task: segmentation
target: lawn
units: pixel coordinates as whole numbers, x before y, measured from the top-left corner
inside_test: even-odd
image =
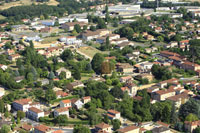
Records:
[[[84,54],[92,58],[93,58],[93,56],[97,53],[108,54],[108,52],[103,52],[93,47],[89,46],[85,47],[80,47],[78,50]]]
[[[60,37],[61,36],[57,36],[55,37],[50,37],[44,38],[44,40],[40,43],[44,44],[56,42]]]
[[[1,15],[0,16],[0,20],[2,20],[6,18],[7,17],[5,17]]]

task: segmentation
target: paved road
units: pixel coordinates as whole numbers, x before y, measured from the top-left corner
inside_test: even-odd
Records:
[[[73,129],[61,128],[52,128],[55,130],[61,130],[65,133],[73,133]]]

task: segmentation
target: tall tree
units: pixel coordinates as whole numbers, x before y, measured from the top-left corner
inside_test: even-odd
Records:
[[[91,64],[94,71],[98,74],[102,73],[101,72],[101,65],[104,60],[104,58],[102,54],[98,53],[96,53],[93,58]]]

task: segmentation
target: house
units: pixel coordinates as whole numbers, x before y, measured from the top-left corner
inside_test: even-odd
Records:
[[[66,74],[66,79],[72,78],[71,77],[71,72],[63,67],[59,68],[57,71],[56,69],[56,75],[58,76],[62,73],[60,72],[65,72]]]
[[[108,110],[107,113],[108,118],[112,120],[116,119],[120,119],[121,115],[121,113],[115,110]]]
[[[72,107],[72,105],[71,100],[68,99],[60,101],[60,107]]]
[[[44,111],[42,111],[39,109],[34,107],[30,107],[32,108],[29,108],[27,114],[28,118],[33,119],[31,120],[39,121],[40,116],[41,117],[44,117]]]
[[[109,39],[109,41],[111,41],[115,39],[119,39],[120,37],[120,35],[116,34],[110,34],[100,37],[96,38],[96,42],[102,44],[106,42],[107,36]]]
[[[139,56],[140,55],[140,51],[138,50],[133,50],[132,54]]]
[[[166,98],[173,96],[175,96],[176,93],[175,90],[171,89],[163,89],[165,90],[161,90],[154,92],[153,99],[158,101],[162,101],[166,100]]]
[[[116,48],[119,48],[121,51],[124,47],[129,46],[134,46],[134,44],[135,43],[131,42],[127,41],[129,42],[122,42],[116,45]]]
[[[175,105],[176,108],[180,108],[180,106],[188,101],[190,97],[189,96],[187,93],[182,93],[180,94],[166,98],[166,100],[172,101]]]
[[[112,44],[116,44],[117,45],[125,42],[129,42],[128,39],[123,37],[124,38],[115,39],[110,42]]]
[[[184,122],[184,126],[185,130],[191,133],[192,133],[194,129],[200,126],[200,120],[196,121],[192,121],[194,122],[186,121]]]
[[[55,22],[54,20],[44,20],[40,22],[42,23],[40,24],[47,26],[54,26]]]
[[[83,33],[82,34],[82,39],[85,41],[90,41],[99,37],[106,36],[104,35],[110,34],[110,31],[106,29],[99,29],[95,31],[87,31]]]
[[[195,71],[200,70],[200,65],[187,61],[186,61],[180,65],[180,69],[181,68],[185,70],[190,70]]]
[[[5,54],[8,55],[16,54],[14,53],[16,52],[12,49],[7,49],[9,50],[6,50]]]
[[[4,72],[8,67],[8,66],[1,64],[0,65],[0,70],[1,68]]]
[[[151,69],[154,64],[150,62],[145,62],[141,63],[139,68],[139,72],[147,72],[147,73],[151,71]]]
[[[95,125],[95,131],[97,132],[101,132],[99,131],[103,132],[106,132],[111,133],[112,132],[111,127],[111,126],[102,122],[102,123]]]
[[[81,99],[79,99],[73,98],[75,99],[71,99],[72,107],[76,108],[77,109],[81,109],[82,108],[84,104]]]
[[[132,76],[125,76],[127,77],[122,77],[120,78],[120,82],[126,83],[124,82],[132,81],[133,80]]]
[[[57,130],[52,133],[65,133],[61,130]]]
[[[179,57],[180,55],[179,54],[167,51],[162,51],[161,50],[160,55],[164,57],[175,56]]]
[[[151,82],[152,80],[153,82],[154,76],[152,74],[146,73],[141,73],[143,74],[139,74],[138,76],[135,76],[139,79],[149,79],[147,80]]]
[[[38,125],[34,127],[34,133],[49,133],[53,132],[53,129],[50,128],[46,126],[41,124],[42,125]]]
[[[147,35],[145,36],[144,37],[144,38],[151,41],[155,40],[155,37],[151,35]]]
[[[69,117],[69,108],[67,107],[60,107],[62,108],[55,109],[54,112],[54,117],[56,117],[60,115],[67,115],[65,116]]]
[[[171,79],[159,82],[157,85],[158,86],[161,88],[165,88],[168,84],[173,83],[178,83],[178,79],[174,78]]]
[[[12,61],[17,61],[17,59],[21,57],[19,54],[11,54],[13,55],[9,55],[8,59]]]
[[[57,90],[59,91],[56,91],[56,94],[57,98],[62,98],[68,96],[68,93],[65,92],[61,90]]]
[[[189,45],[189,40],[183,40],[179,42],[179,45]]]
[[[150,131],[152,131],[152,133],[171,133],[170,129],[166,127],[162,126],[161,127],[157,127]]]
[[[43,33],[48,33],[52,31],[52,27],[44,27],[46,28],[41,28],[39,31]]]
[[[20,100],[15,100],[12,104],[13,109],[18,111],[19,110],[25,112],[29,110],[27,109],[31,106],[29,104],[32,102],[31,99],[18,99]]]
[[[82,98],[82,102],[85,104],[91,101],[91,97],[89,96],[84,97]]]
[[[159,32],[158,33],[163,31],[162,28],[163,27],[156,27],[155,30],[155,32]]]
[[[137,91],[137,85],[131,82],[127,82],[125,85],[125,87],[128,87],[129,91],[128,92],[131,97],[136,95]]]
[[[132,125],[133,126],[128,126],[124,128],[118,129],[117,132],[120,133],[140,133],[140,128],[136,126]]]
[[[81,22],[69,22],[62,24],[62,27],[61,25],[62,29],[65,29],[69,31],[73,31],[74,29],[75,24],[76,25],[80,25],[80,26],[82,30],[84,26],[87,26],[87,23]]]
[[[80,81],[74,81],[74,82],[67,84],[67,89],[71,91],[76,88],[80,87],[84,87],[84,84]]]
[[[33,131],[33,127],[32,126],[27,124],[23,124],[21,127],[21,129],[25,130],[25,131],[29,132]]]
[[[117,70],[120,72],[125,73],[123,74],[133,73],[134,67],[133,69],[133,65],[132,67],[129,63],[118,63],[117,66]]]

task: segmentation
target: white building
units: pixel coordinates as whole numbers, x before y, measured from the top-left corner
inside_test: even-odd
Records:
[[[24,112],[28,111],[28,109],[30,106],[31,101],[32,103],[31,99],[18,99],[20,100],[15,100],[12,104],[13,108],[18,111],[19,110],[23,111]]]
[[[54,116],[56,117],[60,115],[67,115],[68,118],[69,116],[69,108],[67,107],[60,107],[62,108],[55,109],[54,112]]]
[[[67,99],[68,100],[64,100],[60,101],[60,107],[71,107],[72,105],[71,104],[71,100]]]
[[[115,119],[120,119],[121,115],[121,113],[115,110],[108,110],[107,115],[110,119],[114,120]]]
[[[32,119],[33,120],[38,121],[40,117],[44,117],[44,112],[37,108],[33,107],[31,107],[30,109],[29,107],[27,114],[28,118]]]

